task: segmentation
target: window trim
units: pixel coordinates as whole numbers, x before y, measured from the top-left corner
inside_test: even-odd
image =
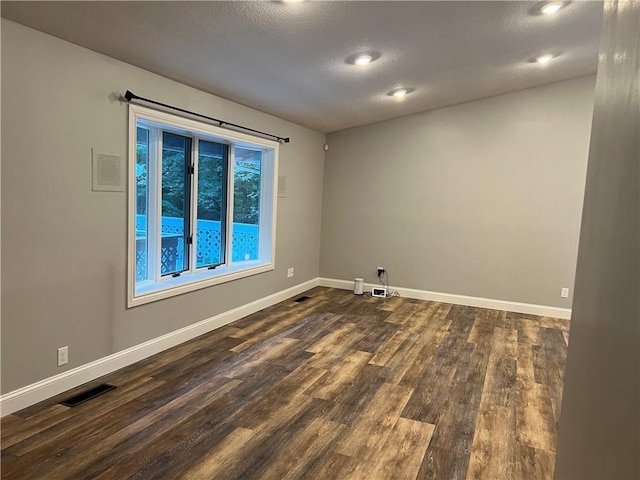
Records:
[[[275,270],[276,231],[277,217],[277,191],[276,184],[278,175],[279,142],[274,141],[232,130],[222,128],[200,121],[134,104],[129,104],[128,133],[128,174],[127,265],[127,308],[129,308],[254,275]],[[264,258],[265,254],[269,254],[269,261],[256,260],[233,264],[231,260],[232,241],[225,241],[229,264],[214,270],[198,270],[189,274],[152,283],[140,293],[136,294],[136,146],[138,120],[169,126],[174,129],[183,131],[188,135],[201,135],[213,138],[228,144],[230,149],[240,146],[265,148],[271,157],[262,162],[264,173],[261,177],[261,191],[260,208],[263,213],[271,202],[271,222],[260,220],[259,227],[266,227],[260,234],[261,238],[270,239],[270,250],[264,251],[267,247],[266,241],[260,241],[258,246],[259,258]],[[233,209],[233,174],[229,172],[231,179],[227,184],[227,200]],[[233,234],[232,215],[227,209],[227,239]]]

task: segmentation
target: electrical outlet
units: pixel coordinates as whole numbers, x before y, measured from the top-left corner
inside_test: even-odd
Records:
[[[569,288],[563,287],[561,290],[561,298],[568,298],[569,296]]]
[[[381,275],[385,273],[385,271],[384,267],[379,267],[381,266],[377,267],[377,276],[380,277]]]
[[[57,353],[57,365],[60,366],[66,365],[68,362],[68,356],[69,352],[68,350],[68,346],[66,346],[58,348]]]
[[[287,271],[287,278],[291,278],[294,277],[294,267],[289,267]]]

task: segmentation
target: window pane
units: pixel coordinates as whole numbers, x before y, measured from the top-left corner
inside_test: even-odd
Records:
[[[228,146],[223,144],[200,140],[198,152],[197,232],[196,241],[197,250],[196,267],[198,268],[221,264],[225,262],[225,257],[227,178],[227,166]]]
[[[191,138],[163,131],[162,154],[162,183],[161,266],[161,274],[165,275],[183,271],[189,268],[188,248],[189,226],[189,187],[191,160]]]
[[[147,223],[149,158],[149,130],[142,127],[137,127],[136,152],[136,193],[135,197],[136,223],[136,282],[143,281],[148,278],[148,268],[147,264],[148,254],[148,239],[149,239]]]
[[[258,259],[259,251],[259,230],[260,208],[261,178],[261,166],[262,152],[238,147],[235,150],[234,181],[234,199],[232,253],[232,258],[234,262]]]

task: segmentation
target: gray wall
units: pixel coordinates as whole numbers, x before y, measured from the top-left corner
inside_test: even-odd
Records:
[[[2,19],[2,367],[2,393],[7,392],[159,336],[318,276],[323,168],[325,135],[210,95]],[[126,156],[127,146],[127,108],[114,97],[127,89],[144,96],[292,138],[291,143],[280,148],[280,175],[287,176],[288,197],[278,199],[277,250],[275,271],[126,310],[126,194],[91,192],[91,150]],[[56,368],[56,348],[69,344],[71,361],[67,367]],[[295,266],[295,278],[286,279],[286,267]]]
[[[389,270],[391,285],[440,292],[569,308],[571,299],[560,299],[560,288],[573,286],[593,103],[595,76],[590,76],[335,133],[328,136],[329,150],[326,157],[322,225],[321,276],[342,279],[364,278],[375,282],[378,264]]]
[[[640,479],[640,181],[640,98],[638,93],[640,64],[640,3],[631,1],[606,4],[603,36],[596,88],[595,107],[576,278],[575,296],[567,363],[555,478],[564,480],[613,479]]]

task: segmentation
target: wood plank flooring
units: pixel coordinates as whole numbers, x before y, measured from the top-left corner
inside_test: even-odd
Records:
[[[312,297],[300,304],[289,300],[125,368],[85,386],[1,419],[1,479],[309,479],[429,479],[444,480],[467,479],[552,479],[569,324],[563,320],[401,298],[381,299],[354,296],[351,292],[318,287],[305,294]],[[61,400],[102,381],[117,385],[116,389],[73,409],[57,404]]]

